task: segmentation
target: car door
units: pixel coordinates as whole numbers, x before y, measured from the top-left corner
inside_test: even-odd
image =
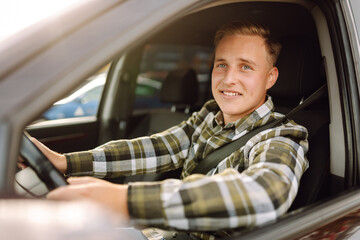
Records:
[[[110,62],[117,62],[109,69],[109,75],[102,98],[97,116],[46,123],[41,123],[28,127],[28,131],[35,136],[52,144],[51,147],[63,152],[89,148],[115,135],[120,136],[116,131],[126,125],[119,112],[129,112],[122,109],[131,107],[131,103],[122,100],[123,96],[119,96],[127,90],[120,85],[125,85],[133,76],[131,71],[132,67],[123,68],[126,64],[131,65],[132,61],[126,58],[126,52],[130,51],[132,46],[139,43],[143,36],[176,19],[177,13],[187,8],[191,10],[193,4],[199,4],[199,1],[192,0],[182,1],[147,1],[135,0],[129,1],[114,0],[110,1],[83,1],[74,8],[59,15],[11,38],[1,46],[0,94],[1,98],[0,106],[1,157],[0,155],[1,170],[0,190],[12,189],[19,143],[22,130],[49,109],[52,104],[58,101],[77,87],[86,79]],[[129,16],[127,12],[138,12]],[[104,131],[104,135],[99,135],[99,131]]]
[[[93,148],[99,144],[112,139],[125,137],[126,127],[131,111],[133,94],[138,73],[139,62],[137,60],[138,53],[141,54],[141,49],[133,51],[129,54],[125,52],[119,55],[115,56],[111,62],[106,64],[107,68],[104,72],[104,65],[92,75],[82,80],[85,82],[98,75],[101,70],[106,80],[101,95],[97,96],[97,111],[89,116],[83,116],[86,112],[85,106],[77,99],[68,102],[66,106],[62,105],[63,109],[59,109],[58,101],[50,108],[39,114],[40,119],[47,115],[49,119],[40,122],[35,120],[36,123],[29,125],[26,129],[30,135],[37,138],[42,142],[52,149],[59,152],[65,152],[78,151]],[[166,0],[152,5],[151,9],[142,9],[143,17],[149,12],[166,5]],[[129,3],[129,7],[138,6],[138,2],[134,1]],[[75,93],[72,93],[60,101],[65,101]]]

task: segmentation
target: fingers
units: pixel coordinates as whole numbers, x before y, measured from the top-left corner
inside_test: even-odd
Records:
[[[92,198],[91,195],[93,194],[93,190],[100,187],[105,186],[109,184],[112,185],[109,182],[91,177],[72,177],[67,179],[67,180],[70,185],[60,187],[48,193],[47,198],[53,200],[74,200],[86,198]]]
[[[40,149],[41,150],[48,150],[48,148],[43,144],[35,138],[33,137],[28,138],[36,145],[36,147]]]
[[[94,183],[108,183],[107,181],[92,177],[71,177],[66,180],[70,183],[68,184],[75,185],[83,184]]]
[[[19,162],[18,161],[17,166],[19,169],[23,169],[27,168],[27,165],[23,163]]]
[[[55,152],[51,150],[46,146],[35,138],[31,137],[30,138],[30,139],[35,145],[48,159],[52,159],[57,153],[55,153]]]
[[[65,156],[54,151],[53,151],[46,146],[35,138],[31,137],[30,138],[30,139],[41,152],[45,155],[60,172],[65,173],[66,173],[67,167],[67,163],[66,158]]]
[[[27,164],[26,164],[24,159],[20,156],[18,156],[17,167],[21,169],[25,169],[27,166]]]
[[[52,200],[60,200],[67,201],[74,200],[82,199],[86,198],[83,196],[84,187],[81,185],[75,186],[77,185],[70,185],[68,186],[60,187],[52,191],[47,194],[46,198]]]
[[[128,186],[115,184],[102,180],[90,177],[79,177],[75,178],[69,178],[70,185],[58,188],[48,193],[47,198],[53,200],[90,200],[95,202],[107,208],[115,211],[121,214],[125,219],[129,219],[129,213],[127,207],[127,202]]]
[[[104,180],[99,179],[92,177],[71,177],[67,179],[67,181],[70,185],[62,187],[60,187],[50,192],[47,196],[48,199],[55,200],[74,200],[84,198],[89,194],[92,189],[91,186],[98,183],[103,185],[104,184],[110,184],[110,183]]]

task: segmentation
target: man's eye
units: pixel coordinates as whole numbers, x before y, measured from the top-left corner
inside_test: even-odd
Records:
[[[224,64],[219,64],[218,63],[217,68],[226,68],[226,65]]]
[[[251,70],[251,67],[247,65],[243,65],[242,68],[242,69],[247,70]]]

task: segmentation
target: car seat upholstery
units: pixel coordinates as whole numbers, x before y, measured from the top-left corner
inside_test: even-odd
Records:
[[[171,107],[164,109],[155,109],[151,111],[138,123],[136,128],[127,137],[131,139],[160,132],[176,125],[189,118],[193,108],[197,102],[199,90],[197,75],[196,70],[189,68],[184,68],[182,69],[177,69],[169,72],[162,85],[160,92],[160,100],[164,103],[170,103]],[[167,178],[180,178],[181,169],[174,170],[165,173],[142,175],[137,175],[119,178],[122,183],[138,181],[155,181]]]
[[[189,118],[191,112],[193,107],[197,102],[199,89],[197,75],[195,70],[191,68],[186,68],[182,69],[177,69],[169,72],[167,76],[164,80],[160,92],[160,101],[164,103],[170,103],[172,108],[160,109],[156,109],[151,111],[142,119],[138,125],[128,137],[131,138],[147,135],[149,135],[163,131],[171,127],[176,125]]]
[[[281,39],[282,46],[282,50],[277,62],[277,66],[279,70],[279,77],[277,82],[268,93],[272,98],[275,105],[275,111],[280,112],[285,114],[326,83],[326,79],[323,73],[322,59],[319,47],[316,40],[298,37],[290,37],[285,39]],[[328,97],[326,93],[321,99],[297,113],[291,117],[294,121],[306,127],[309,133],[309,151],[307,155],[309,162],[309,167],[301,179],[299,191],[293,204],[291,209],[295,209],[310,204],[321,198],[321,194],[324,188],[324,184],[329,173],[329,161],[330,157],[329,136],[329,108]]]

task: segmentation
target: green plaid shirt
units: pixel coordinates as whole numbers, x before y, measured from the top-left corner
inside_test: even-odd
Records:
[[[276,218],[286,212],[296,196],[301,176],[309,165],[305,156],[308,148],[307,129],[289,120],[277,127],[263,131],[253,137],[243,146],[221,161],[216,168],[205,175],[191,173],[199,161],[218,148],[242,136],[248,132],[284,115],[272,111],[274,107],[269,96],[266,102],[251,114],[235,122],[224,126],[222,115],[216,102],[212,100],[206,103],[200,111],[195,113],[186,121],[165,131],[151,136],[128,140],[111,141],[91,151],[66,154],[69,175],[92,175],[98,177],[112,177],[139,174],[159,173],[183,167],[181,179],[170,179],[158,182],[142,182],[130,183],[128,194],[128,208],[133,221],[137,224],[166,228],[201,232],[226,230],[259,225]],[[197,233],[202,239],[208,239],[210,235]]]

